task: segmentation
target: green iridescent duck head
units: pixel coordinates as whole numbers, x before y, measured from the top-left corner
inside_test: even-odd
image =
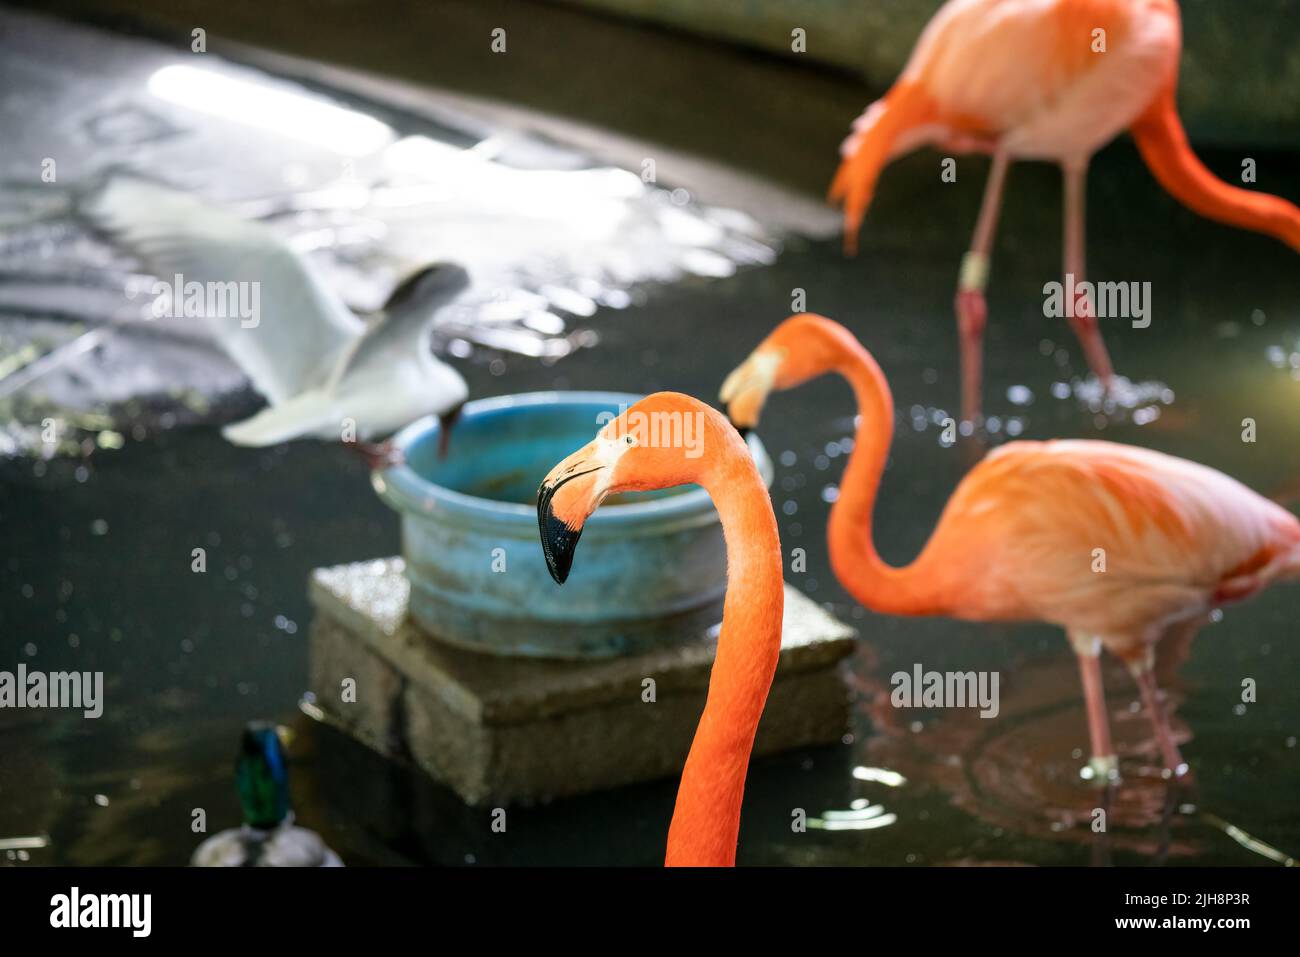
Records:
[[[244,730],[236,770],[236,780],[245,822],[250,827],[261,830],[269,830],[278,826],[289,813],[288,773],[287,758],[275,725],[264,722],[250,722]]]

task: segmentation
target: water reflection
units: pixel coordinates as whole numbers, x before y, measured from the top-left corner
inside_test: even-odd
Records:
[[[810,818],[807,826],[829,831],[846,830],[872,830],[893,825],[898,819],[896,814],[886,812],[883,805],[868,803],[866,799],[855,799],[851,804],[849,810],[826,810],[820,818]]]
[[[1002,672],[1000,709],[995,719],[981,719],[978,709],[899,710],[891,705],[889,686],[876,677],[859,678],[860,707],[876,732],[866,743],[865,753],[872,763],[897,770],[916,788],[938,788],[955,806],[996,827],[1034,837],[1090,844],[1096,839],[1092,826],[1099,808],[1105,809],[1108,836],[1115,846],[1151,855],[1159,845],[1147,830],[1166,821],[1169,785],[1163,776],[1156,745],[1138,705],[1136,690],[1120,667],[1107,669],[1107,697],[1117,751],[1121,759],[1121,785],[1109,794],[1081,780],[1080,769],[1086,762],[1086,715],[1080,695],[1076,662],[1063,648],[1061,655],[1021,662]],[[1160,672],[1176,740],[1181,744],[1192,739],[1188,727],[1175,716],[1180,695],[1167,667]],[[1196,849],[1181,839],[1168,848],[1173,855],[1193,854]]]

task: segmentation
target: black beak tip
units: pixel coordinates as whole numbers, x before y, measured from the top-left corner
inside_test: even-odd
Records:
[[[538,523],[542,546],[549,573],[557,584],[563,585],[567,579],[571,570],[574,552],[582,530],[574,530],[554,515],[551,509],[551,500],[556,488],[544,486],[539,489],[538,506]]]

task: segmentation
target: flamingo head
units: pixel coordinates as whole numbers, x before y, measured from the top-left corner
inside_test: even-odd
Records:
[[[859,348],[851,333],[837,322],[815,314],[801,313],[789,317],[764,339],[745,361],[728,375],[720,389],[720,399],[727,407],[729,417],[736,428],[745,431],[757,426],[768,393],[793,388],[838,366],[849,350]]]
[[[664,392],[649,395],[608,421],[592,441],[557,464],[540,484],[537,507],[541,542],[549,570],[556,583],[563,584],[569,575],[576,546],[586,520],[610,494],[667,488],[697,482],[711,460],[705,453],[706,444],[718,440],[741,442],[719,413],[698,400],[681,394]]]

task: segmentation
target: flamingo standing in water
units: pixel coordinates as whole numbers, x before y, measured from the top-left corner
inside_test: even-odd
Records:
[[[1045,160],[1060,163],[1064,177],[1064,272],[1078,287],[1085,275],[1085,178],[1090,156],[1128,127],[1151,173],[1176,200],[1205,217],[1276,237],[1300,252],[1300,209],[1280,198],[1231,186],[1215,178],[1190,149],[1176,109],[1175,96],[1181,41],[1180,15],[1176,0],[949,0],[928,24],[896,84],[862,114],[841,148],[843,159],[830,190],[831,199],[845,206],[846,250],[851,251],[884,164],[927,144],[955,153],[990,153],[992,164],[972,243],[962,262],[955,302],[961,350],[963,418],[972,422],[979,416],[982,368],[982,336],[988,314],[984,294],[1007,170],[1012,159]],[[1081,293],[1066,311],[1093,372],[1107,388],[1113,373],[1091,301]]]
[[[1275,580],[1300,578],[1300,523],[1294,515],[1216,470],[1157,452],[1105,441],[1017,441],[992,451],[961,480],[919,556],[903,569],[885,565],[872,544],[873,509],[893,434],[893,400],[884,375],[870,353],[843,326],[823,317],[804,313],[785,320],[724,383],[720,394],[738,428],[754,427],[769,391],[791,389],[827,371],[846,377],[856,396],[860,422],[829,522],[829,551],[834,575],[857,601],[876,612],[903,615],[940,615],[976,621],[1045,621],[1064,627],[1077,655],[1088,713],[1092,775],[1104,781],[1117,775],[1103,695],[1098,654],[1103,647],[1125,662],[1136,680],[1167,770],[1176,777],[1187,771],[1158,702],[1153,670],[1155,642],[1174,632],[1188,638],[1215,607],[1250,597]]]
[[[707,489],[720,516],[727,550],[728,584],[721,627],[706,703],[681,778],[667,843],[666,866],[734,866],[747,764],[779,656],[784,598],[779,537],[768,493],[744,441],[722,415],[698,400],[677,393],[658,393],[641,400],[605,426],[591,443],[564,459],[547,476],[539,488],[538,517],[543,548],[549,570],[557,583],[565,582],[584,522],[607,495],[697,483]],[[691,450],[652,444],[648,438],[660,431],[640,426],[661,416],[694,417],[702,424],[702,445]]]

